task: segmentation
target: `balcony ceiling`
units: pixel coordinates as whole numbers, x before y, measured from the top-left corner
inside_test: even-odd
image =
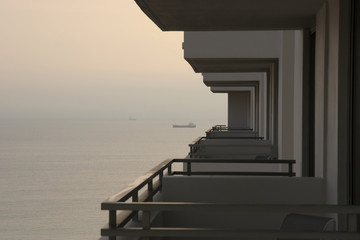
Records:
[[[274,65],[278,63],[278,59],[274,58],[264,58],[258,59],[260,58],[251,59],[245,58],[247,59],[239,58],[185,58],[193,68],[195,72],[200,73],[229,73],[234,72],[232,73],[249,72],[268,72]]]
[[[164,31],[218,31],[253,30],[275,30],[298,29],[312,27],[315,23],[315,17],[317,12],[326,0],[134,0],[144,12],[158,27]]]

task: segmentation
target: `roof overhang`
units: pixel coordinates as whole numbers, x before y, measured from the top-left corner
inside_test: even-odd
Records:
[[[144,13],[163,31],[225,31],[248,30],[284,30],[309,28],[315,25],[315,21],[316,13],[326,0],[135,0]]]

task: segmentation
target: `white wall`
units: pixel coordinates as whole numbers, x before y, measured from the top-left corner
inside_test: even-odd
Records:
[[[317,15],[316,38],[316,53],[315,90],[315,157],[316,161],[315,166],[315,170],[316,176],[323,177],[326,179],[326,187],[327,203],[336,204],[338,201],[338,163],[338,107],[338,87],[339,81],[338,77],[339,37],[339,0],[329,0],[321,9]]]

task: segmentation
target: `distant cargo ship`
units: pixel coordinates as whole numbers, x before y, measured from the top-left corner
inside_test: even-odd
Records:
[[[174,128],[196,128],[196,124],[192,123],[190,123],[186,125],[178,125],[174,124],[173,127]]]
[[[131,121],[136,121],[136,118],[131,117],[130,116],[128,120]]]

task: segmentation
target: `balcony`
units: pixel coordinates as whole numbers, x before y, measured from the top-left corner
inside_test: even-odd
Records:
[[[217,125],[215,126],[214,126],[206,132],[206,138],[210,139],[211,138],[233,138],[252,139],[263,139],[263,137],[259,137],[259,133],[257,131],[253,131],[253,129],[230,129],[225,125]]]
[[[263,137],[259,137],[258,132],[254,131],[251,129],[230,129],[224,125],[217,125],[214,126],[206,132],[206,137],[200,137],[196,139],[189,145],[190,149],[190,153],[189,154],[190,158],[219,158],[258,159],[276,159],[277,157],[274,150],[274,146],[270,140],[264,140]]]
[[[192,164],[224,163],[241,164],[252,162],[243,160],[185,159],[172,159],[163,162],[122,191],[103,202],[100,208],[109,212],[109,223],[101,231],[101,235],[110,239],[135,239],[142,237],[149,239],[197,239],[201,238],[220,239],[253,239],[288,238],[295,239],[300,237],[304,239],[312,238],[333,239],[360,239],[360,233],[355,231],[356,215],[360,213],[360,206],[325,205],[325,181],[320,178],[295,178],[292,170],[293,160],[252,160],[253,164],[266,163],[272,165],[288,165],[288,171],[284,172],[224,172],[193,172]],[[340,214],[347,217],[348,223],[347,228],[329,232],[316,229],[287,228],[283,221],[292,213],[305,213],[311,215],[298,215],[311,219],[333,219],[324,217],[331,213]],[[186,170],[174,171],[174,164],[183,164],[187,166]],[[337,215],[331,215],[334,219]]]

